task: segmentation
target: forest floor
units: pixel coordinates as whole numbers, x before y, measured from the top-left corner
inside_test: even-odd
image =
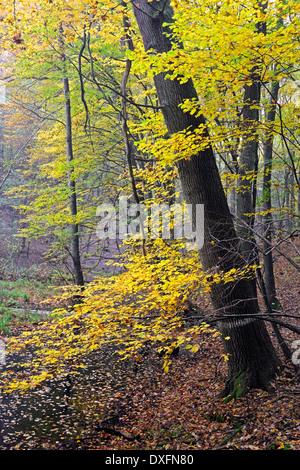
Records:
[[[225,404],[218,396],[226,377],[226,363],[221,358],[222,346],[219,338],[210,336],[201,350],[194,354],[184,350],[173,358],[168,374],[162,371],[162,359],[153,351],[141,362],[128,361],[120,363],[107,350],[97,353],[87,364],[85,374],[67,385],[61,382],[50,383],[26,396],[15,394],[0,399],[0,449],[9,450],[53,449],[58,450],[281,450],[300,450],[300,376],[295,371],[292,363],[286,363],[283,372],[274,383],[271,394],[260,390],[252,390],[246,396]],[[299,273],[283,256],[277,256],[275,264],[278,296],[286,315],[299,315],[300,281]],[[287,330],[281,329],[290,348],[298,336]],[[299,253],[290,245],[285,245],[285,252],[299,262]],[[275,338],[274,342],[282,358],[281,352]],[[270,334],[274,337],[271,327]]]

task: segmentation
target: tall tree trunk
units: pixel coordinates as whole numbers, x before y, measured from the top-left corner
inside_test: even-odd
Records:
[[[299,229],[300,229],[300,186],[298,186],[297,191],[297,211],[296,228]],[[298,180],[300,180],[300,169],[298,175]]]
[[[76,183],[74,178],[73,157],[72,129],[71,112],[71,107],[69,83],[68,77],[64,76],[63,79],[63,83],[65,102],[65,119],[66,141],[66,149],[68,169],[68,178],[70,193],[70,212],[73,219],[77,216],[77,204]],[[71,226],[72,237],[71,242],[71,254],[74,270],[75,282],[77,286],[84,286],[84,281],[81,264],[79,237],[79,226],[75,221]]]
[[[239,314],[253,314],[259,311],[257,300],[253,295],[253,281],[245,278],[226,284],[221,283],[212,289],[212,300],[215,310],[222,314],[231,314],[233,318],[220,322],[219,326],[224,338],[230,336],[230,341],[224,340],[225,352],[229,354],[228,376],[223,395],[237,396],[245,393],[251,388],[261,387],[267,390],[271,380],[276,376],[280,362],[277,357],[263,321],[246,318],[239,318]],[[197,153],[188,160],[180,160],[177,165],[185,200],[195,208],[197,204],[204,204],[205,213],[204,222],[204,245],[200,251],[201,261],[205,270],[219,266],[220,270],[225,272],[241,266],[241,257],[239,251],[239,240],[236,234],[212,149],[209,147]],[[154,76],[156,90],[169,134],[174,134],[186,129],[195,130],[205,123],[204,118],[184,113],[179,106],[185,99],[198,99],[192,80],[182,84],[177,80],[166,79],[164,72]],[[168,0],[155,1],[155,6],[146,0],[133,0],[134,11],[146,51],[153,49],[160,53],[167,53],[172,47],[171,38],[163,33],[171,31],[164,24],[173,20],[173,11]]]
[[[242,128],[242,146],[239,161],[239,175],[240,177],[238,182],[239,190],[237,194],[237,216],[243,222],[238,229],[238,233],[242,239],[241,250],[247,262],[250,263],[257,262],[257,254],[256,245],[253,228],[254,229],[257,192],[257,177],[259,157],[258,153],[259,149],[259,143],[257,129],[259,122],[259,112],[261,97],[261,71],[260,58],[257,56],[253,58],[253,66],[249,73],[250,84],[245,84],[241,124]],[[256,33],[266,34],[266,22],[256,22]],[[263,13],[267,9],[268,0],[260,0],[257,5],[257,9]]]
[[[272,240],[273,225],[272,220],[273,220],[271,211],[272,207],[271,187],[272,177],[273,144],[273,130],[276,114],[276,104],[278,99],[279,85],[278,81],[274,81],[271,88],[270,105],[267,115],[267,134],[265,140],[263,149],[264,163],[263,189],[264,201],[264,213],[263,217],[264,233],[263,251],[264,253],[264,266],[266,290],[269,302],[274,308],[277,301],[276,296],[275,279],[273,265],[273,254],[269,247]]]
[[[275,280],[273,260],[273,253],[270,248],[272,241],[273,225],[272,210],[272,197],[271,192],[272,174],[273,152],[273,131],[276,115],[276,109],[279,91],[279,81],[273,81],[271,85],[269,104],[269,109],[266,118],[266,134],[263,148],[264,170],[263,180],[264,212],[262,219],[264,228],[263,251],[264,274],[265,280],[261,279],[262,288],[267,312],[272,313],[274,309],[280,309],[280,304],[277,298]],[[281,347],[286,359],[290,359],[290,351],[282,336],[278,325],[272,324],[274,332]]]
[[[256,133],[256,127],[259,120],[259,115],[258,106],[260,102],[260,84],[255,67],[251,74],[252,83],[245,86],[243,111],[242,115],[243,139],[239,162],[239,179],[238,184],[239,190],[237,194],[237,216],[243,222],[238,231],[242,241],[241,249],[246,260],[251,263],[255,257],[255,242],[253,239],[253,230],[255,217],[256,197],[256,188],[257,186],[256,179],[258,167],[258,139]]]

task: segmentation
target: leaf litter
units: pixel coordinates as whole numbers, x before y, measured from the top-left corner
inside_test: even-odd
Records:
[[[195,354],[182,349],[172,360],[168,374],[164,373],[162,366],[163,360],[153,348],[144,352],[143,359],[119,361],[108,346],[85,359],[85,367],[80,374],[68,377],[63,380],[51,380],[38,389],[25,394],[15,393],[0,396],[0,450],[12,450],[52,449],[60,450],[217,450],[299,450],[300,426],[299,396],[300,392],[299,374],[290,363],[285,362],[285,369],[274,383],[272,393],[256,390],[250,391],[246,396],[225,404],[218,396],[226,377],[226,363],[220,359],[221,344],[219,337],[210,337]],[[278,294],[284,311],[289,314],[298,314],[296,300],[300,294],[300,280],[291,265],[283,259],[275,264]],[[286,329],[281,331],[289,345],[298,337]],[[270,336],[275,336],[270,327]]]

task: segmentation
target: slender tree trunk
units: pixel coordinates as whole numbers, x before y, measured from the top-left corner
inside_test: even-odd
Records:
[[[76,183],[74,178],[73,157],[72,131],[71,108],[69,82],[68,78],[64,75],[63,79],[63,83],[65,102],[65,118],[66,140],[66,149],[68,169],[68,178],[70,193],[70,212],[73,219],[77,216],[77,204]],[[75,282],[77,286],[84,286],[84,281],[81,264],[79,237],[79,227],[77,223],[73,223],[71,226],[72,235],[71,244],[71,254],[74,270]]]
[[[273,131],[276,115],[276,107],[278,99],[279,85],[279,81],[273,81],[271,86],[269,108],[266,119],[266,135],[263,148],[264,168],[263,184],[264,206],[264,214],[262,218],[264,228],[263,251],[264,274],[265,280],[259,279],[261,285],[262,293],[265,303],[267,312],[272,313],[274,309],[280,309],[280,304],[277,298],[275,280],[273,260],[273,253],[271,249],[273,228],[271,188],[272,176],[273,146]],[[272,324],[274,332],[286,358],[290,360],[290,351],[281,334],[278,325]]]
[[[261,387],[267,390],[271,380],[275,377],[280,365],[264,323],[259,320],[238,318],[239,314],[258,313],[257,299],[253,295],[253,280],[243,279],[227,284],[222,283],[212,288],[212,300],[215,310],[223,314],[232,314],[232,319],[221,322],[219,326],[224,338],[229,336],[231,340],[224,340],[225,352],[229,354],[228,377],[223,394],[234,396],[246,393],[250,388]],[[188,160],[180,160],[177,165],[185,200],[195,208],[197,204],[205,204],[204,244],[200,252],[203,269],[209,270],[218,266],[220,270],[225,272],[241,266],[241,258],[238,247],[239,243],[222,185],[212,148],[208,148],[197,153]],[[166,79],[165,73],[160,73],[153,78],[169,135],[188,129],[194,130],[205,124],[204,117],[196,117],[182,111],[178,106],[186,99],[198,99],[192,80],[182,84],[177,80]],[[172,21],[173,11],[168,0],[155,1],[155,5],[145,0],[133,0],[134,11],[146,51],[153,49],[160,53],[168,52],[172,46],[170,38],[163,33],[170,32],[164,24]]]
[[[293,171],[290,176],[289,182],[290,190],[290,197],[289,216],[290,216],[288,222],[289,222],[288,226],[288,230],[291,232],[295,229],[294,216],[296,207],[295,190],[295,183],[296,185],[295,178],[295,174]],[[295,151],[291,152],[291,155],[295,158]]]
[[[243,223],[238,229],[238,233],[242,239],[241,250],[247,262],[256,262],[257,255],[256,244],[253,231],[255,219],[256,202],[257,194],[257,176],[259,157],[258,153],[259,147],[257,128],[259,121],[259,112],[261,97],[261,74],[260,57],[253,57],[253,66],[249,73],[249,78],[252,83],[244,85],[244,95],[241,126],[242,126],[242,147],[239,160],[239,190],[237,194],[237,216]],[[266,34],[266,22],[258,22],[256,25],[256,33]],[[262,0],[258,2],[257,8],[263,13],[267,7],[268,0]]]
[[[264,212],[262,219],[264,230],[263,246],[264,280],[259,268],[257,271],[259,273],[258,278],[267,312],[271,314],[274,309],[280,309],[280,304],[276,295],[276,291],[273,258],[273,253],[271,249],[273,229],[272,202],[271,188],[272,178],[273,148],[273,131],[276,115],[276,108],[278,99],[279,85],[279,81],[273,81],[271,85],[269,104],[269,108],[266,117],[266,134],[263,149],[264,172],[263,181]],[[272,324],[275,335],[286,359],[290,359],[290,351],[283,337],[277,324]]]
[[[300,229],[300,185],[297,189],[297,211],[296,228],[299,229]],[[298,180],[300,180],[300,169],[299,172]]]
[[[237,217],[244,222],[239,228],[238,232],[242,240],[242,244],[241,248],[246,260],[251,262],[255,256],[255,242],[253,239],[253,230],[255,217],[256,195],[256,180],[258,165],[258,139],[256,133],[256,127],[259,120],[259,114],[258,107],[260,100],[260,83],[255,68],[252,70],[252,83],[245,86],[243,113],[242,112],[243,140],[239,163],[239,180],[238,182],[239,190],[237,194]]]
[[[264,235],[263,247],[264,257],[264,266],[266,290],[269,302],[274,308],[277,302],[276,297],[275,279],[273,265],[273,255],[270,249],[270,244],[272,241],[272,234],[273,230],[272,215],[271,211],[272,207],[271,187],[272,177],[273,144],[273,127],[276,115],[276,104],[278,99],[279,85],[277,81],[272,83],[270,102],[270,108],[267,114],[267,134],[265,139],[263,151],[264,159],[263,193],[264,197],[264,210],[265,214],[263,215]]]
[[[285,233],[286,234],[290,232],[291,232],[292,228],[291,221],[289,215],[288,215],[290,210],[291,204],[291,182],[292,172],[289,167],[285,170],[284,181],[284,190],[286,195],[285,202],[285,208],[286,210],[283,215],[284,221],[283,225],[282,227]]]

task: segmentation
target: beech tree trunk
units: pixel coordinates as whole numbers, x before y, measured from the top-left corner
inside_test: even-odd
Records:
[[[70,94],[69,85],[69,81],[67,77],[63,77],[63,82],[65,101],[65,118],[66,140],[66,148],[68,168],[68,178],[70,193],[70,210],[72,218],[77,216],[77,204],[76,183],[73,177],[73,169],[72,165],[73,157],[72,131],[71,110]],[[73,223],[71,226],[72,235],[71,242],[71,255],[73,264],[75,281],[76,285],[80,286],[84,286],[84,281],[81,264],[79,240],[79,227],[77,223]]]
[[[242,135],[242,146],[239,161],[239,190],[237,193],[237,216],[243,223],[238,229],[238,233],[242,240],[241,249],[247,263],[254,263],[257,257],[256,248],[256,244],[253,232],[255,217],[257,190],[258,152],[259,144],[257,128],[259,121],[259,111],[261,99],[261,58],[257,55],[253,57],[253,66],[249,73],[250,83],[244,85],[244,94],[241,125],[243,130]],[[266,34],[266,22],[257,22],[255,31],[259,34]],[[257,9],[264,14],[267,4],[264,0],[258,2]]]
[[[228,376],[222,396],[238,396],[245,393],[252,388],[263,388],[267,390],[271,381],[275,378],[280,364],[263,321],[250,318],[239,318],[240,314],[257,314],[259,310],[257,300],[253,295],[255,279],[243,279],[227,284],[220,284],[213,288],[211,296],[214,308],[221,315],[229,315],[229,319],[220,321],[219,328],[224,338],[229,336],[230,340],[224,340],[225,352],[229,354]],[[204,204],[204,244],[200,252],[201,261],[204,269],[208,271],[216,267],[225,272],[233,268],[241,267],[242,259],[239,250],[239,242],[222,185],[212,148],[208,147],[188,160],[180,160],[177,165],[185,200],[194,207],[198,204]],[[192,80],[182,84],[177,80],[165,79],[165,73],[159,73],[154,79],[158,98],[169,134],[173,134],[188,129],[196,129],[205,122],[204,117],[196,117],[182,111],[178,106],[186,99],[198,98]],[[152,2],[145,0],[133,0],[134,12],[144,44],[145,50],[154,49],[158,54],[169,51],[172,47],[170,36],[165,36],[165,32],[171,33],[164,24],[172,22],[173,12],[169,1],[164,0]]]
[[[263,243],[265,280],[268,299],[273,308],[279,307],[276,297],[275,279],[273,265],[273,253],[270,249],[270,243],[272,242],[273,220],[271,211],[272,207],[271,187],[273,154],[273,127],[275,122],[276,112],[276,107],[278,98],[279,86],[279,82],[272,82],[270,101],[270,108],[267,114],[267,123],[269,126],[263,148],[264,162],[263,192],[264,196],[264,207],[265,215],[263,216],[264,232],[264,237],[265,239]]]
[[[244,102],[242,116],[243,135],[242,138],[242,147],[239,160],[239,179],[238,183],[239,189],[237,193],[237,216],[243,222],[238,229],[238,233],[242,241],[241,250],[245,258],[248,263],[253,263],[256,257],[255,241],[253,237],[253,231],[255,216],[257,187],[258,153],[258,139],[256,126],[259,120],[259,115],[258,106],[260,102],[260,85],[259,78],[256,73],[255,67],[251,73],[252,83],[245,86],[244,95]]]

